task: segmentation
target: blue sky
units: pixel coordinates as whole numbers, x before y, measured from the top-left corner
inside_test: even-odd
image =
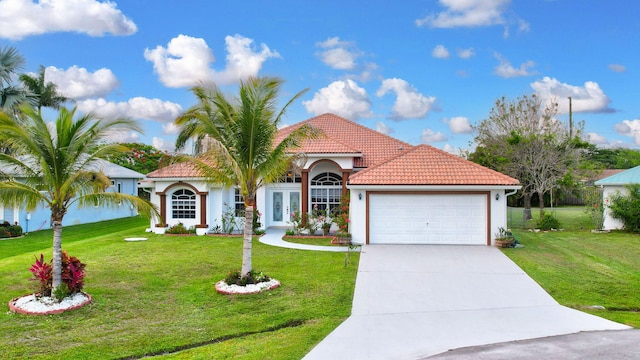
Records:
[[[183,1],[139,0],[101,2],[93,0],[0,0],[0,47],[13,46],[26,58],[25,72],[36,72],[41,64],[47,67],[46,80],[51,81],[84,112],[92,111],[101,117],[125,116],[140,120],[145,134],[121,134],[117,140],[142,142],[172,151],[177,131],[171,120],[195,103],[189,88],[204,81],[213,82],[231,94],[235,93],[239,79],[252,75],[278,76],[284,80],[282,101],[303,89],[309,89],[290,109],[284,122],[291,124],[329,111],[413,144],[427,143],[455,153],[459,148],[473,148],[471,126],[486,118],[497,98],[536,94],[546,100],[559,102],[558,120],[568,121],[568,96],[572,96],[573,120],[585,122],[585,136],[600,147],[640,147],[640,75],[638,66],[640,29],[640,2],[619,0],[438,0],[406,1],[216,1],[194,0]]]

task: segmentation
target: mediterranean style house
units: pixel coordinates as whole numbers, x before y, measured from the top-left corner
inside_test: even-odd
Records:
[[[427,145],[414,146],[333,114],[323,114],[280,130],[275,141],[280,141],[295,128],[307,124],[324,132],[325,136],[306,140],[298,151],[304,153],[305,161],[298,173],[283,174],[280,182],[266,185],[259,190],[256,201],[263,228],[289,226],[290,217],[296,210],[306,214],[313,209],[331,209],[338,206],[342,195],[350,193],[350,220],[349,229],[354,243],[367,244],[462,244],[491,245],[498,228],[506,226],[506,198],[520,188],[518,180]],[[198,234],[204,234],[221,223],[223,215],[243,207],[242,199],[236,189],[209,184],[192,168],[185,164],[174,164],[148,174],[142,186],[151,192],[151,201],[161,210],[161,219],[151,221],[151,231],[162,233],[166,227],[180,222],[187,226],[195,226]]]

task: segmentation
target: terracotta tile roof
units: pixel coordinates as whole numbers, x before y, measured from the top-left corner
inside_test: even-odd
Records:
[[[277,144],[292,131],[304,124],[308,124],[323,131],[326,136],[316,139],[307,139],[298,152],[323,154],[340,153],[362,153],[361,157],[356,158],[354,164],[355,168],[365,168],[407,151],[414,146],[361,125],[349,120],[333,114],[323,114],[293,125],[280,129],[276,138]]]
[[[419,145],[406,152],[376,166],[358,172],[350,177],[349,183],[353,185],[518,185],[519,181],[508,176],[428,145]]]
[[[151,172],[146,175],[147,178],[180,178],[199,177],[197,171],[191,164],[185,163],[177,163],[156,170]]]

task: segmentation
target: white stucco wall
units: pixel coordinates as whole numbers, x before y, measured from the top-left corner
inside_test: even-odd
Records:
[[[621,220],[611,217],[610,210],[608,209],[608,205],[610,202],[610,198],[617,193],[623,194],[624,195],[628,193],[628,190],[622,185],[603,185],[603,193],[604,217],[603,230],[615,230],[623,228],[623,224]]]

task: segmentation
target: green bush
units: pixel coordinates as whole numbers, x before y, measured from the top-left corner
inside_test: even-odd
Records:
[[[165,232],[165,234],[196,234],[196,230],[195,227],[191,227],[187,228],[184,224],[180,223],[177,224],[172,226],[168,228]]]
[[[240,271],[232,271],[225,277],[224,281],[229,285],[234,285],[245,286],[248,284],[255,284],[263,282],[267,282],[271,280],[270,277],[265,274],[264,273],[252,270],[243,276],[240,275]]]
[[[554,215],[549,213],[545,213],[539,220],[537,224],[537,227],[542,230],[560,229],[561,225],[559,221]]]
[[[7,238],[11,237],[11,233],[9,232],[7,227],[0,227],[0,238]]]
[[[8,231],[10,232],[12,237],[18,237],[22,235],[23,234],[23,230],[21,226],[17,225],[13,225],[8,227]]]
[[[624,187],[628,190],[628,195],[623,195],[618,192],[610,198],[609,209],[613,217],[622,221],[625,230],[637,233],[640,232],[640,184],[631,184]]]

